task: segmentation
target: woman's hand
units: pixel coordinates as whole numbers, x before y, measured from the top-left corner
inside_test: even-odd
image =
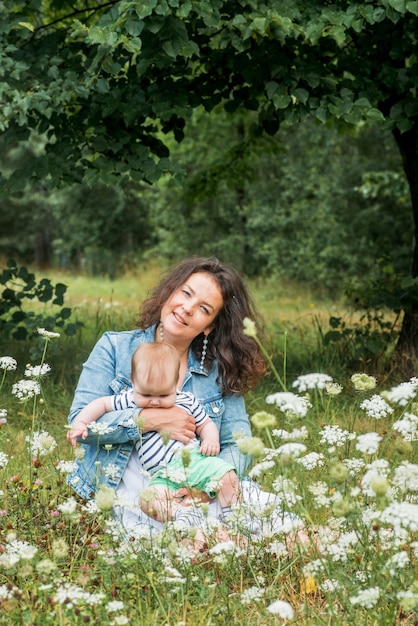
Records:
[[[146,408],[141,410],[140,415],[141,420],[144,420],[141,430],[144,433],[157,430],[160,434],[164,431],[169,433],[171,438],[187,445],[195,436],[195,420],[188,412],[176,406],[168,408]]]

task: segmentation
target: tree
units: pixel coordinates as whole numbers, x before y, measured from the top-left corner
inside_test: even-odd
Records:
[[[364,119],[376,121],[393,133],[403,159],[413,207],[415,239],[411,277],[401,287],[399,305],[405,312],[397,350],[409,365],[418,357],[418,137],[417,62],[418,0],[340,0],[319,2],[315,0],[277,0],[273,6],[260,0],[123,0],[98,3],[37,0],[17,0],[5,7],[0,29],[1,66],[3,71],[0,124],[6,139],[26,139],[34,129],[47,137],[44,154],[35,158],[27,170],[16,169],[5,182],[9,191],[20,187],[22,179],[40,178],[53,187],[58,181],[135,180],[156,181],[170,166],[164,134],[172,134],[180,142],[191,110],[202,105],[209,111],[222,102],[229,113],[241,107],[258,112],[254,133],[275,133],[283,122],[295,123],[310,115],[324,123],[357,124]]]

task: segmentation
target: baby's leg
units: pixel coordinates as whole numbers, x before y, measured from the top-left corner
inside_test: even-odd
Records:
[[[179,501],[178,492],[171,490],[166,487],[160,485],[158,486],[150,486],[143,491],[140,498],[140,504],[141,508],[147,515],[160,522],[165,522],[169,520],[174,520],[186,527],[198,526],[203,524],[205,518],[201,510],[193,506],[185,506]]]
[[[217,495],[219,503],[222,508],[229,507],[240,502],[241,502],[241,495],[239,483],[237,475],[232,469],[223,476],[221,481],[222,485]]]
[[[143,490],[140,497],[140,507],[147,515],[160,522],[164,522],[173,519],[176,511],[179,505],[174,496],[174,492],[167,488],[162,486],[152,486]]]

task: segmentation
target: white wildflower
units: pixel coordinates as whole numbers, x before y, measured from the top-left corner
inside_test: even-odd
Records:
[[[285,440],[302,440],[307,439],[309,434],[306,426],[301,426],[300,428],[296,428],[289,432],[283,429],[272,429],[272,436]]]
[[[44,328],[38,328],[37,331],[40,336],[42,336],[47,339],[59,338],[60,337],[60,333],[49,331],[48,331]]]
[[[386,479],[390,472],[390,466],[389,462],[385,459],[377,459],[377,460],[367,465],[367,470],[363,476],[361,480],[361,486],[365,494],[372,497],[376,495],[375,489],[373,487],[372,482],[381,478]]]
[[[405,502],[393,502],[383,510],[380,516],[380,520],[384,523],[391,525],[396,529],[405,529],[414,532],[418,532],[418,504],[416,504]]]
[[[296,460],[298,463],[302,465],[305,469],[309,471],[324,465],[324,455],[316,452],[311,452]]]
[[[306,417],[308,410],[313,406],[307,398],[298,396],[290,392],[277,392],[277,393],[268,395],[265,400],[267,404],[274,404],[279,407],[281,411],[290,416]]]
[[[29,443],[29,447],[33,458],[37,458],[48,455],[56,448],[57,444],[56,440],[46,431],[40,432],[36,431],[31,435],[26,436],[25,441]]]
[[[25,560],[32,560],[38,551],[37,547],[32,545],[25,541],[21,541],[16,539],[10,542],[7,546],[7,551],[9,554],[13,554],[17,555],[20,559]]]
[[[294,615],[294,611],[292,607],[287,601],[278,600],[268,605],[267,610],[271,613],[276,615],[280,618],[284,620],[293,619]]]
[[[418,382],[416,378],[412,378],[410,381],[401,383],[397,386],[393,387],[388,391],[384,393],[385,397],[388,401],[401,406],[407,406],[409,402],[414,399],[418,390]]]
[[[230,541],[221,542],[216,544],[209,549],[209,554],[214,557],[214,561],[219,564],[226,565],[230,562],[231,558],[235,559],[245,554],[245,550],[236,545],[235,541],[229,540]]]
[[[288,456],[298,457],[305,452],[307,449],[305,445],[301,443],[295,442],[289,442],[282,445],[275,450],[275,454],[280,455],[290,455]]]
[[[94,422],[93,422],[88,425],[88,429],[93,433],[97,434],[100,436],[108,434],[112,432],[112,428],[105,423],[102,423],[98,421]]]
[[[377,419],[385,418],[386,417],[393,413],[393,409],[379,394],[374,394],[370,399],[366,399],[360,404],[360,408],[365,410],[368,416]]]
[[[244,590],[241,594],[241,603],[245,605],[249,605],[253,602],[259,602],[263,597],[265,593],[265,589],[255,586],[253,586]]]
[[[34,380],[23,379],[12,385],[11,393],[23,402],[35,396],[40,394],[41,390],[39,383]]]
[[[326,374],[320,373],[310,373],[308,374],[299,376],[293,383],[292,387],[296,389],[299,393],[303,393],[309,390],[314,389],[324,389],[326,384],[333,382],[332,377]]]
[[[124,609],[124,603],[121,601],[116,600],[108,602],[108,603],[105,608],[106,608],[107,612],[113,612],[120,611]]]
[[[9,583],[7,584],[1,584],[0,587],[0,600],[3,600],[14,599],[20,592],[19,588]]]
[[[335,396],[339,395],[342,391],[343,390],[343,386],[341,384],[333,382],[329,382],[325,383],[325,390],[327,394],[331,396]]]
[[[75,469],[77,464],[73,461],[61,460],[57,462],[55,466],[57,470],[64,474],[68,474],[72,473]]]
[[[410,559],[406,551],[402,550],[402,551],[395,553],[391,557],[387,562],[385,566],[389,572],[391,576],[395,576],[399,570],[403,569],[409,566],[410,562]]]
[[[338,580],[334,579],[326,579],[320,584],[320,588],[325,592],[328,593],[332,593],[340,589],[341,589],[341,584]]]
[[[382,438],[378,433],[374,432],[370,432],[357,436],[356,449],[365,454],[374,454],[378,451],[379,444]]]
[[[265,473],[269,470],[275,467],[275,462],[272,460],[267,460],[261,462],[257,464],[251,468],[248,473],[249,477],[254,479],[255,478],[259,477]]]
[[[103,472],[108,478],[115,479],[119,478],[120,474],[120,469],[117,465],[112,463],[113,464],[108,464],[103,470]]]
[[[356,373],[351,376],[351,380],[354,386],[357,391],[368,391],[372,389],[376,386],[376,378],[368,375],[364,373]]]
[[[403,436],[406,441],[414,441],[418,440],[418,416],[411,413],[406,412],[401,419],[394,422],[392,428],[398,432]]]
[[[393,484],[397,487],[403,492],[418,493],[418,464],[413,464],[407,461],[403,461],[394,471],[393,480],[392,479]],[[1,460],[0,463],[1,466]]]
[[[347,468],[351,476],[355,476],[360,473],[365,466],[366,464],[365,460],[361,458],[353,458],[349,459],[344,459],[343,462],[344,464]]]
[[[5,468],[9,461],[8,455],[5,453],[0,451],[0,469],[1,469]]]
[[[130,619],[127,616],[123,615],[118,615],[113,618],[113,619],[111,623],[111,626],[125,626],[130,623]]]
[[[72,497],[70,497],[64,502],[58,505],[57,508],[59,510],[65,515],[71,516],[72,515],[76,512],[77,508],[77,501]]]
[[[343,429],[337,425],[327,425],[319,432],[320,438],[320,443],[329,445],[339,447],[343,446],[347,441],[355,438],[355,434],[351,433],[347,430]]]
[[[25,376],[28,378],[32,378],[37,379],[48,374],[51,370],[50,364],[44,363],[40,365],[35,366],[27,365],[25,371]]]
[[[360,590],[357,595],[350,598],[351,604],[371,609],[376,605],[380,597],[381,591],[379,587],[373,587],[368,589]]]
[[[0,369],[7,371],[11,371],[16,370],[17,366],[17,362],[13,357],[7,356],[2,356],[4,357],[0,357]]]

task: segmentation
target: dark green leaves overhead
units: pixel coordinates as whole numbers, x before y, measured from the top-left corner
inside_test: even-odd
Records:
[[[53,187],[62,182],[100,177],[106,183],[123,182],[130,178],[153,181],[168,169],[164,135],[172,131],[179,142],[192,109],[203,105],[208,112],[221,102],[230,113],[242,107],[259,113],[259,128],[275,133],[282,122],[294,123],[310,115],[322,122],[335,120],[354,125],[365,119],[383,122],[388,129],[409,130],[418,111],[415,94],[418,77],[416,58],[418,25],[418,0],[337,1],[320,4],[315,0],[264,2],[257,0],[155,0],[107,2],[47,2],[39,0],[8,2],[0,25],[0,132],[12,142],[33,131],[46,135],[45,150],[29,178],[44,178],[46,184]],[[17,177],[3,178],[3,188],[16,189]]]

